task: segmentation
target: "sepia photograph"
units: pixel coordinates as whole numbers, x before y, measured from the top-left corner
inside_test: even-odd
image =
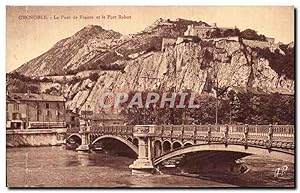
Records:
[[[204,188],[296,188],[295,117],[295,18],[296,9],[292,6],[66,6],[7,6],[6,11],[6,183],[7,188]]]

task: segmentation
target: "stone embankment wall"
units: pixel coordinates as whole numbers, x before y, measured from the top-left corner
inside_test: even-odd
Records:
[[[18,132],[11,131],[7,131],[6,136],[6,146],[9,147],[15,147],[34,146],[51,146],[60,145],[63,143],[64,139],[64,134],[62,133],[50,131],[46,131],[40,132],[42,131],[34,132],[26,132],[16,131]]]

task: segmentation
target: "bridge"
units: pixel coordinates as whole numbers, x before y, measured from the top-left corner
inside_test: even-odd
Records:
[[[113,139],[123,143],[134,152],[139,157],[129,166],[134,174],[140,174],[151,173],[158,167],[170,160],[175,160],[178,158],[184,158],[182,164],[195,160],[206,160],[209,162],[213,160],[226,161],[234,161],[240,158],[250,155],[259,155],[266,156],[291,162],[294,162],[294,125],[134,125],[116,125],[112,126],[95,126],[87,127],[76,132],[69,131],[67,136],[66,143],[72,139],[80,142],[77,151],[82,152],[89,152],[97,142],[106,139]]]

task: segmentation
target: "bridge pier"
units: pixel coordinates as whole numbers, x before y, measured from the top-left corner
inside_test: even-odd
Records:
[[[90,151],[89,146],[89,131],[80,131],[79,133],[81,136],[82,141],[81,145],[77,148],[76,149],[77,152],[80,153],[88,153]]]
[[[66,129],[57,129],[56,133],[57,143],[59,145],[63,145],[65,142],[64,141],[66,133]]]
[[[138,153],[138,158],[128,167],[132,170],[132,174],[141,175],[149,175],[153,174],[154,170],[154,167],[152,161],[152,154],[151,137],[153,136],[154,132],[154,126],[152,125],[138,125],[134,127],[134,131],[133,135],[138,138],[139,143],[138,144],[138,149],[139,149]]]

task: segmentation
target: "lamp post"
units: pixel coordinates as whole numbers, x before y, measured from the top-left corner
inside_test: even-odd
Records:
[[[228,103],[230,104],[230,116],[229,125],[232,125],[232,102]]]
[[[219,96],[219,92],[218,87],[219,87],[218,82],[218,77],[216,77],[216,85],[217,83],[216,90],[216,111],[215,115],[216,113],[215,119],[216,117],[215,124],[218,125],[218,105],[219,99],[218,101]]]
[[[229,105],[230,112],[228,113],[230,113],[229,116],[230,116],[229,119],[229,124],[232,125],[232,109],[233,105],[236,105],[237,104],[235,100],[235,95],[236,93],[232,90],[228,92],[227,95],[227,96],[229,99],[230,100]]]

